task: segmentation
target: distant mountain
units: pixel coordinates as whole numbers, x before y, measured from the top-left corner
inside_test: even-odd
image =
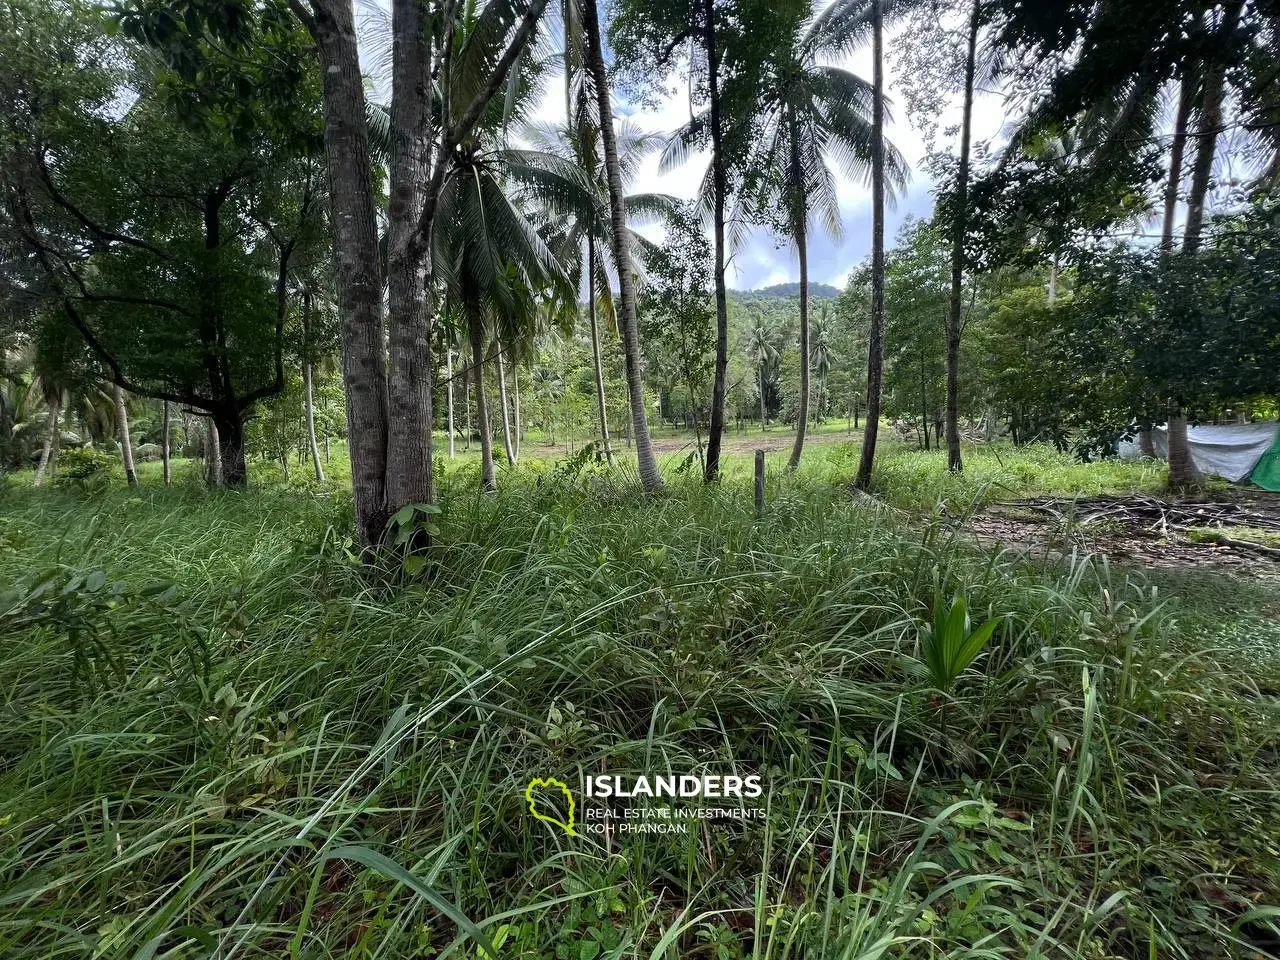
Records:
[[[800,284],[796,282],[787,282],[752,290],[735,290],[729,291],[734,295],[744,297],[767,298],[777,298],[781,299],[799,297]],[[827,284],[811,282],[809,286],[809,295],[815,298],[828,297],[833,298],[838,296],[842,291],[838,288]]]

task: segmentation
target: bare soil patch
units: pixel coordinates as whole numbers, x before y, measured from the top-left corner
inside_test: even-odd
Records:
[[[1224,498],[1169,501],[1146,496],[1069,498],[1043,497],[993,504],[969,521],[969,530],[981,542],[1020,550],[1037,559],[1061,557],[1075,550],[1104,555],[1120,566],[1171,569],[1206,568],[1280,582],[1280,497],[1253,491]]]

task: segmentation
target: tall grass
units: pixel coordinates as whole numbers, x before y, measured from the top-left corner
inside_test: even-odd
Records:
[[[259,489],[242,494],[181,489],[92,497],[12,490],[0,513],[0,690],[0,956],[593,957],[1197,957],[1250,951],[1268,935],[1265,921],[1232,928],[1254,905],[1277,902],[1280,783],[1276,768],[1280,664],[1252,662],[1189,633],[1144,582],[1083,557],[1054,568],[970,547],[942,526],[908,527],[893,513],[853,504],[818,464],[799,478],[771,477],[769,510],[757,519],[743,470],[714,491],[678,481],[670,494],[646,501],[634,484],[536,463],[508,473],[498,497],[479,497],[469,463],[443,472],[441,532],[420,577],[360,568],[346,539],[351,507],[341,492]],[[574,839],[527,814],[523,795],[530,778],[705,772],[762,774],[764,821],[706,824],[684,835],[585,834]],[[921,667],[921,632],[938,591],[964,594],[975,617],[1003,616],[989,647],[956,681],[945,704]]]

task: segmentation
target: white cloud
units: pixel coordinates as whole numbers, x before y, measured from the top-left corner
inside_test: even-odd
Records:
[[[836,178],[844,235],[841,241],[832,240],[815,224],[809,244],[811,280],[843,286],[850,272],[870,253],[871,201],[869,185],[836,174]],[[902,153],[913,173],[904,193],[887,215],[886,233],[890,241],[905,217],[931,215],[933,185],[920,168],[927,152],[921,134],[908,123],[902,103],[894,92],[901,87],[893,56],[886,57],[886,88],[890,103],[890,116],[885,135]],[[741,250],[729,260],[727,281],[731,287],[750,289],[798,279],[798,260],[790,243],[780,242],[765,228],[755,228]],[[676,171],[660,172],[657,153],[647,156],[640,165],[632,190],[639,192],[663,192],[689,201],[695,197],[710,154],[702,150]],[[615,110],[647,132],[669,133],[689,121],[690,107],[687,92],[681,89],[661,99],[655,108],[640,108],[615,100]],[[997,137],[1005,122],[1003,102],[1000,96],[981,92],[975,100],[973,132],[975,143]],[[549,82],[535,117],[543,122],[563,122],[563,72]],[[835,64],[869,80],[873,70],[869,45]],[[958,96],[939,122],[940,129],[959,125],[960,105]],[[902,36],[902,29],[888,31],[885,44],[888,51]],[[647,229],[646,235],[660,236]]]

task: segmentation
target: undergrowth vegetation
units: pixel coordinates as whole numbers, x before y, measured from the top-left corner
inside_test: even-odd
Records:
[[[594,958],[1149,957],[1260,956],[1275,948],[1280,846],[1280,653],[1224,616],[1203,619],[1142,577],[1085,557],[1040,567],[1013,553],[984,552],[941,524],[908,527],[897,511],[854,501],[831,479],[846,453],[839,447],[799,478],[771,477],[769,508],[758,518],[740,467],[715,491],[690,481],[651,501],[581,462],[507,470],[497,497],[477,496],[471,464],[444,471],[436,540],[415,572],[362,569],[349,541],[350,500],[324,489],[205,493],[183,487],[130,494],[8,490],[0,515],[0,953],[7,957],[497,957]],[[762,820],[699,822],[687,834],[566,833],[531,816],[523,803],[530,778],[552,777],[574,786],[596,774],[760,774]],[[976,631],[999,618],[970,664],[953,657],[939,690],[924,646],[961,595]],[[926,504],[910,455],[886,460],[885,486],[901,506]],[[974,455],[964,482],[984,491],[984,459]]]

